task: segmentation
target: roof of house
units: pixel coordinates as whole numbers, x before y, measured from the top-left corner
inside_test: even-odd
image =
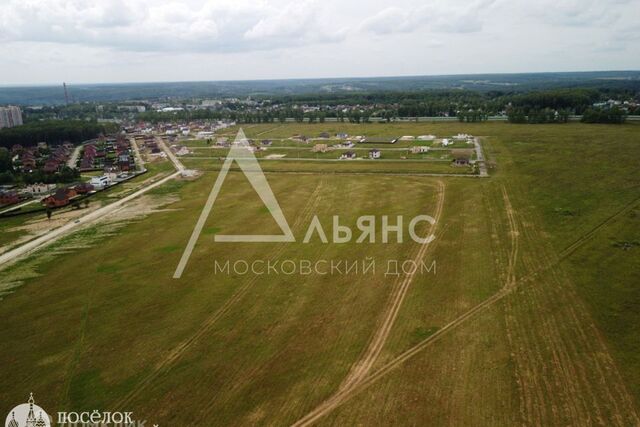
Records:
[[[466,149],[455,149],[451,151],[451,153],[452,157],[457,160],[458,159],[467,159],[467,160],[471,158],[473,151],[474,150]]]
[[[362,143],[374,143],[389,144],[393,144],[397,142],[398,138],[396,137],[367,137],[361,140]]]

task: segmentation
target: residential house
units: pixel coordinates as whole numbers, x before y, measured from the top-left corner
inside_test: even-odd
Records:
[[[425,153],[429,151],[429,147],[425,146],[413,146],[412,148],[411,146],[410,152],[413,154],[418,154]]]
[[[56,184],[47,184],[37,183],[27,186],[24,191],[24,192],[33,196],[39,196],[48,195],[56,189]]]
[[[466,149],[461,149],[457,150],[452,150],[451,154],[453,159],[452,161],[454,166],[469,166],[470,162],[473,151]]]
[[[386,144],[395,144],[398,140],[398,138],[373,137],[372,138],[366,137],[360,140],[361,143]]]
[[[77,196],[77,192],[71,188],[60,188],[52,195],[47,197],[42,200],[42,204],[49,208],[55,208],[64,206],[68,205],[73,198]]]
[[[348,151],[341,154],[340,159],[344,159],[342,160],[349,159],[354,159],[357,157],[355,152],[352,151]]]
[[[377,159],[381,158],[381,151],[377,149],[373,149],[369,151],[369,158],[372,159]]]
[[[18,203],[21,199],[20,195],[17,192],[13,191],[0,191],[0,205],[4,206],[5,205],[9,205],[13,204]]]
[[[111,185],[112,182],[110,177],[106,175],[101,175],[103,176],[92,177],[89,183],[90,184],[95,188],[98,189],[102,189],[110,185]]]
[[[95,190],[94,186],[92,184],[88,183],[83,183],[79,184],[74,187],[75,191],[79,194],[87,194]]]

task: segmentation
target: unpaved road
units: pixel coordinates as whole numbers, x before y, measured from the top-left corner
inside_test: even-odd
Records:
[[[159,137],[159,144],[164,150],[178,172],[176,172],[158,181],[151,183],[147,186],[121,199],[81,217],[73,222],[68,223],[48,233],[0,255],[0,270],[21,257],[49,244],[81,227],[92,223],[114,212],[130,201],[163,184],[170,180],[180,176],[186,169],[183,165]]]
[[[177,170],[182,173],[186,170],[185,166],[183,165],[177,157],[167,145],[161,137],[156,137],[157,143],[163,150],[167,155],[170,160],[174,165]]]
[[[70,157],[67,162],[67,166],[71,168],[75,168],[77,164],[80,153],[81,150],[83,146],[79,145],[75,147]]]
[[[382,315],[383,319],[379,329],[375,332],[369,346],[359,361],[355,363],[351,371],[343,383],[340,389],[347,389],[352,387],[363,379],[367,375],[378,358],[394,324],[402,304],[409,288],[414,279],[415,270],[407,274],[398,278],[393,288],[398,290],[390,296],[390,303]],[[436,212],[434,215],[435,222],[430,228],[429,235],[434,235],[442,214],[445,195],[445,184],[441,181],[437,181],[437,199]],[[417,266],[422,259],[423,260],[430,245],[428,242],[420,245],[419,249],[414,257],[413,261]]]
[[[139,147],[135,138],[130,138],[130,143],[133,150],[134,151],[136,167],[138,171],[142,171],[144,168],[145,161],[140,152]]]
[[[66,224],[44,235],[26,243],[21,246],[4,253],[0,257],[0,270],[19,258],[51,243],[77,229],[81,227],[92,223],[117,210],[130,201],[180,175],[180,172],[176,172],[139,190],[125,197],[106,206],[100,208],[72,222]]]
[[[435,333],[389,362],[350,388],[339,390],[338,393],[293,425],[304,426],[313,424],[407,361],[442,337],[512,293],[520,285],[533,279],[541,271],[545,271],[557,264],[567,255],[586,242],[602,226],[597,226],[560,254],[560,258],[550,259],[548,265],[537,266],[535,271],[517,280],[515,274],[516,261],[519,257],[518,253],[520,230],[506,189],[503,185],[502,191],[511,237],[511,249],[509,254],[504,285],[496,294],[469,310],[440,329]],[[612,425],[640,425],[640,419],[634,407],[633,402],[616,367],[607,350],[606,345],[596,331],[590,334],[580,333],[579,328],[571,328],[576,331],[575,340],[582,339],[594,345],[595,349],[590,351],[596,361],[594,372],[586,371],[581,374],[597,375],[601,378],[596,384],[600,391],[604,390],[607,402],[602,406],[609,408],[606,404],[612,404],[614,412],[611,416]],[[531,397],[524,400],[523,419],[527,425],[545,425],[550,421],[537,411],[541,403],[549,399],[548,392],[537,396],[538,402]],[[570,412],[572,419],[583,425],[583,420],[592,420],[592,414],[596,413],[601,424],[604,425],[604,419],[600,417],[603,412],[599,406],[601,402],[595,401],[597,408],[585,406],[587,413],[576,412],[581,408],[576,407]],[[572,376],[577,374],[571,370],[576,366],[554,360],[543,367],[535,367],[537,373],[552,368],[561,370],[556,375],[562,374]],[[530,393],[541,391],[531,383],[531,378],[518,377],[518,383]],[[555,330],[543,326],[542,336],[553,335]],[[559,352],[566,350],[561,343],[554,342],[554,347]],[[527,337],[532,331],[527,330],[519,332],[521,337]],[[537,343],[538,346],[548,346],[552,344]],[[620,211],[625,212],[631,208],[627,206]],[[526,356],[530,352],[519,352]],[[577,389],[573,392],[583,395]],[[593,324],[587,324],[588,328],[592,328]],[[559,415],[554,412],[553,418]]]
[[[357,379],[344,383],[338,392],[322,403],[315,409],[292,425],[295,427],[310,426],[367,387],[383,377],[388,373],[408,360],[446,334],[464,323],[472,317],[490,307],[510,293],[516,286],[515,273],[516,258],[518,251],[518,240],[519,234],[513,210],[504,185],[502,191],[509,220],[511,243],[511,251],[509,257],[505,284],[502,289],[491,297],[472,308],[441,328],[435,333],[401,354],[371,374],[367,371],[361,373]]]

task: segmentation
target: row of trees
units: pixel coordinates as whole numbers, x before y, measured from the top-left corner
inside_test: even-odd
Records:
[[[41,142],[46,142],[49,144],[56,145],[67,141],[75,144],[90,139],[94,138],[101,134],[111,133],[118,130],[118,126],[111,123],[101,124],[96,122],[76,120],[50,120],[52,121],[32,122],[19,126],[0,130],[0,147],[5,147],[9,148],[15,144],[19,144],[25,146],[31,146]]]
[[[521,108],[510,108],[507,113],[508,121],[512,123],[528,123],[533,124],[556,123],[567,123],[569,119],[570,113],[568,110],[564,109],[560,110],[556,110],[549,108],[537,109],[533,108],[529,109]]]
[[[570,111],[566,109],[555,110],[550,108],[538,109],[510,108],[508,112],[508,121],[512,123],[526,123],[533,124],[556,123],[566,123],[569,121]],[[584,111],[582,115],[581,121],[585,123],[599,123],[620,124],[625,122],[627,114],[624,110],[615,106],[610,108],[589,108]]]
[[[488,115],[481,110],[468,109],[470,110],[462,110],[458,112],[457,117],[460,122],[482,122],[488,120]]]
[[[602,109],[590,108],[585,111],[582,118],[582,122],[589,123],[601,123],[620,124],[625,122],[627,115],[625,111],[616,106],[610,108]]]

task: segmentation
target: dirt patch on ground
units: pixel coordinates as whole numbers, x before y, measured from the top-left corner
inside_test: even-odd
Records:
[[[23,231],[27,233],[7,245],[0,247],[0,254],[5,252],[12,248],[45,234],[61,226],[101,207],[101,202],[96,202],[85,208],[68,210],[53,214],[50,220],[46,218],[46,212],[29,220],[22,225],[7,229],[8,232],[16,232]]]
[[[110,224],[142,219],[152,213],[175,210],[173,209],[162,209],[163,206],[169,205],[178,201],[179,197],[175,195],[156,196],[150,195],[144,195],[132,201],[126,205],[112,213],[107,217],[105,218],[105,222]]]
[[[58,255],[92,247],[104,239],[118,233],[121,228],[133,221],[139,221],[153,213],[167,211],[162,208],[179,200],[178,195],[166,195],[160,196],[144,195],[133,200],[128,204],[106,216],[101,222],[90,224],[76,230],[71,234],[50,245],[35,252],[26,259],[6,268],[0,277],[0,298],[22,285],[24,281],[40,275],[39,266],[46,261],[54,259]],[[49,222],[46,218],[34,220],[20,227],[32,234],[25,236],[23,240],[30,240],[79,217],[99,208],[98,202],[86,209],[68,211],[55,216]]]

